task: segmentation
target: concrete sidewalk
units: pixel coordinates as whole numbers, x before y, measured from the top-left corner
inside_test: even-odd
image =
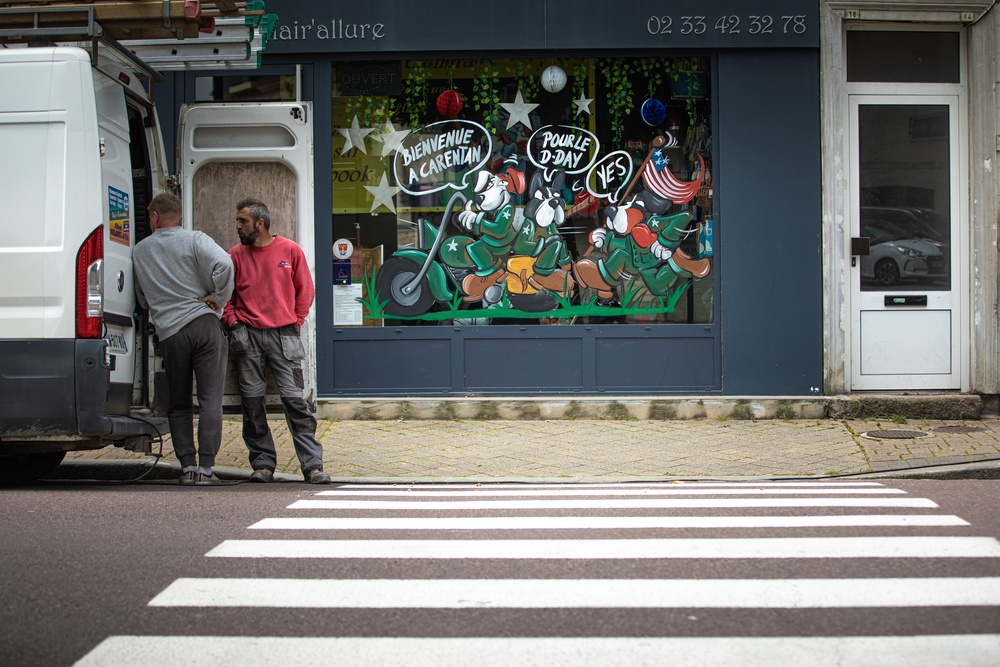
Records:
[[[1000,476],[1000,420],[994,418],[948,420],[896,418],[890,420],[798,419],[741,420],[717,418],[669,420],[606,419],[512,420],[319,420],[317,435],[324,446],[325,469],[337,481],[379,481],[383,482],[520,480],[601,481],[707,478],[816,477],[859,474]],[[238,417],[227,417],[216,469],[237,480],[250,472]],[[280,480],[302,480],[285,421],[276,415],[270,422],[278,447]],[[153,458],[110,447],[98,451],[68,453],[66,461],[149,461]],[[176,466],[168,435],[164,437],[163,462]]]

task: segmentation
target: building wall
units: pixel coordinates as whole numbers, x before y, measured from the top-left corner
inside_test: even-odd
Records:
[[[843,86],[844,38],[845,25],[851,22],[867,22],[898,28],[916,24],[966,26],[968,50],[968,104],[969,244],[967,264],[969,310],[965,326],[968,354],[964,357],[965,389],[982,394],[996,394],[1000,388],[998,381],[997,258],[997,176],[995,167],[997,142],[996,58],[998,13],[991,2],[965,2],[946,0],[922,0],[902,2],[822,0],[820,11],[821,38],[823,170],[822,181],[823,200],[824,330],[824,384],[826,393],[840,393],[851,390],[851,378],[846,372],[851,350],[849,189],[846,141],[848,130],[846,113],[847,101]]]

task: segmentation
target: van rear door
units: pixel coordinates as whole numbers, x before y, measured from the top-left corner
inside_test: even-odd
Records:
[[[134,320],[135,300],[132,265],[132,249],[137,239],[135,234],[136,202],[133,190],[133,170],[147,170],[147,165],[132,163],[130,123],[122,84],[95,68],[93,72],[99,125],[102,182],[101,193],[102,216],[105,227],[104,260],[104,322],[111,366],[111,390],[109,396],[109,411],[116,414],[128,414],[132,405],[135,370],[136,324]]]
[[[271,103],[198,104],[182,106],[178,136],[179,148],[178,168],[181,184],[185,224],[210,236],[226,250],[238,243],[235,221],[235,204],[243,198],[254,197],[268,204],[272,219],[271,232],[296,241],[305,252],[315,282],[313,175],[312,154],[313,136],[311,104],[306,102],[277,102]],[[316,399],[315,361],[315,308],[311,308],[301,333],[307,352],[302,365],[305,377],[305,399],[314,406]],[[235,364],[230,363],[225,405],[239,405],[239,393]],[[272,380],[268,393],[270,404],[280,404]]]

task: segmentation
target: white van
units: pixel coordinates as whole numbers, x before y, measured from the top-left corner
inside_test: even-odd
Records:
[[[94,68],[89,52],[73,47],[0,48],[0,83],[6,93],[0,98],[0,179],[6,215],[0,216],[0,480],[31,479],[57,465],[69,450],[99,448],[111,443],[147,452],[153,436],[166,429],[134,406],[149,406],[149,373],[142,319],[136,314],[131,257],[132,248],[146,233],[146,204],[156,193],[166,190],[163,148],[153,108],[135,74],[110,61]]]
[[[75,47],[0,47],[0,51],[0,192],[7,211],[0,218],[0,482],[31,480],[58,466],[67,451],[118,446],[149,453],[154,438],[166,434],[164,376],[146,317],[136,309],[131,249],[148,234],[146,205],[155,195],[181,186],[185,225],[207,232],[225,249],[236,243],[233,205],[245,196],[264,197],[279,222],[278,232],[299,242],[313,267],[312,116],[309,102],[202,104],[182,108],[178,122],[178,176],[169,178],[157,114],[140,78],[159,76],[138,60],[99,58],[95,67],[89,52]],[[315,402],[313,313],[303,329],[308,351],[306,399]],[[230,371],[227,405],[239,404],[234,370]]]

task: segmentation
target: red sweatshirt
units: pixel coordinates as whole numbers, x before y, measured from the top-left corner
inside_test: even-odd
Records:
[[[259,329],[277,328],[291,324],[302,325],[314,298],[314,286],[304,253],[296,243],[280,236],[274,236],[272,242],[264,247],[238,244],[228,250],[233,262],[235,274],[235,286],[232,297],[224,308],[223,323],[230,328],[238,321]]]

